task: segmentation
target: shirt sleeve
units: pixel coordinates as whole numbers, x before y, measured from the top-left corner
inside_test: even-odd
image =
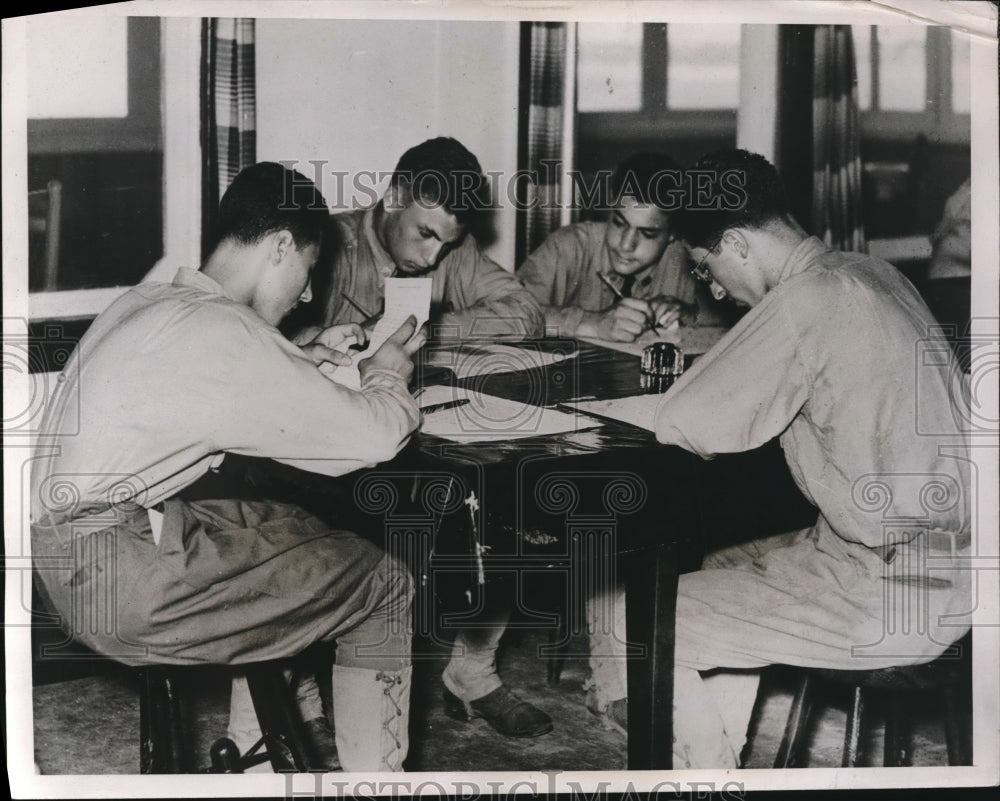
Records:
[[[584,244],[571,228],[563,228],[551,233],[536,250],[531,253],[518,269],[517,276],[542,308],[546,330],[569,336],[574,335],[584,316],[584,309],[573,303],[579,291],[580,274],[586,260],[586,251]]]
[[[757,307],[750,312],[714,347],[696,360],[694,364],[668,392],[655,415],[655,434],[660,443],[677,445],[706,458],[718,453],[746,451],[760,446],[784,431],[807,402],[811,385],[810,378],[797,350],[799,338],[774,289]]]
[[[223,345],[218,363],[231,407],[217,410],[216,448],[249,456],[267,457],[312,472],[335,476],[391,459],[404,446],[419,422],[419,413],[402,377],[390,370],[367,371],[361,391],[353,391],[329,380],[303,351],[285,339],[275,328],[249,325]]]
[[[477,337],[499,337],[526,338],[541,336],[544,332],[542,312],[537,302],[513,273],[505,270],[483,253],[473,238],[469,235],[456,250],[448,254],[439,269],[445,272],[445,284],[444,299],[450,308],[440,315],[438,322],[444,326],[457,328],[457,336],[462,338]]]

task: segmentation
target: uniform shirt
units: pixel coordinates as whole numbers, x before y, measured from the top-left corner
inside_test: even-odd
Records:
[[[927,338],[934,320],[912,285],[889,264],[862,254],[829,251],[817,238],[807,238],[795,248],[782,268],[780,282],[708,352],[698,359],[666,395],[654,418],[657,440],[704,455],[750,450],[778,435],[795,482],[820,511],[821,520],[841,539],[871,547],[907,541],[920,529],[945,532],[967,542],[970,531],[969,470],[959,424],[963,386],[947,345]],[[912,523],[889,531],[884,523],[893,517]]]
[[[432,270],[431,323],[457,327],[448,331],[448,335],[461,338],[480,336],[534,337],[542,334],[542,315],[537,303],[513,274],[505,270],[483,253],[472,235],[466,235],[457,246],[446,254],[436,269]],[[330,293],[325,302],[324,325],[364,321],[364,315],[347,302],[343,295],[348,295],[367,311],[374,314],[381,309],[385,293],[385,279],[394,275],[396,269],[392,258],[377,239],[373,226],[374,208],[332,215],[341,239],[337,254],[327,262],[332,273],[328,282]]]
[[[527,258],[517,271],[517,276],[542,307],[547,329],[571,336],[575,333],[586,311],[599,312],[611,307],[619,300],[597,275],[605,273],[617,288],[621,289],[625,277],[613,270],[605,242],[606,222],[584,222],[557,229]],[[673,297],[689,305],[697,302],[695,281],[689,272],[686,251],[681,243],[674,243],[667,247],[659,262],[637,275],[629,296],[646,300],[661,296]]]
[[[313,472],[335,476],[389,459],[401,448],[418,423],[418,411],[402,377],[389,370],[368,371],[360,393],[341,387],[323,375],[311,359],[247,306],[227,296],[219,283],[202,273],[182,267],[172,284],[142,284],[124,294],[93,322],[63,372],[43,418],[37,444],[40,455],[32,476],[32,520],[56,523],[106,508],[109,502],[131,500],[147,508],[170,497],[220,463],[225,451],[273,459]]]

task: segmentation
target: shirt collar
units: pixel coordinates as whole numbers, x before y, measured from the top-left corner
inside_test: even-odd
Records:
[[[394,275],[396,268],[391,256],[383,247],[376,234],[374,227],[375,212],[382,206],[381,200],[377,205],[364,211],[362,221],[364,235],[373,256],[373,261],[377,270],[383,279]]]
[[[203,272],[186,267],[180,267],[177,272],[173,281],[173,285],[178,286],[195,288],[210,294],[219,295],[233,301],[238,302],[227,292],[223,286]]]
[[[779,284],[804,270],[813,263],[817,255],[830,250],[822,241],[812,235],[801,241],[791,252],[782,267],[779,277]]]

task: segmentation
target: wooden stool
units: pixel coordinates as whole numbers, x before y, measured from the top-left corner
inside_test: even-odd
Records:
[[[233,741],[224,737],[214,742],[210,752],[211,766],[209,773],[241,773],[250,767],[270,760],[274,772],[305,772],[314,767],[310,762],[300,719],[280,664],[275,661],[246,665],[245,670],[248,685],[262,734],[261,740],[243,756]],[[181,717],[181,672],[186,668],[175,666],[151,665],[138,669],[140,680],[140,773],[147,774],[190,772],[186,763]]]
[[[786,724],[783,738],[774,763],[775,768],[806,767],[804,747],[814,695],[814,682],[824,681],[851,686],[852,702],[847,718],[842,761],[842,767],[853,767],[859,762],[859,746],[866,721],[864,717],[866,697],[876,692],[884,695],[886,702],[885,739],[883,765],[889,767],[907,766],[911,758],[906,704],[919,694],[925,697],[932,692],[941,693],[944,706],[944,728],[949,765],[971,765],[971,718],[963,712],[963,700],[971,691],[971,632],[949,647],[940,658],[928,663],[866,671],[802,669]]]

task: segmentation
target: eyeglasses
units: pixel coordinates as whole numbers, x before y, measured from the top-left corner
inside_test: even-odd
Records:
[[[696,279],[709,284],[714,281],[714,277],[705,265],[708,258],[718,247],[723,237],[719,237],[707,251],[705,255],[696,265],[691,268],[691,273]]]

